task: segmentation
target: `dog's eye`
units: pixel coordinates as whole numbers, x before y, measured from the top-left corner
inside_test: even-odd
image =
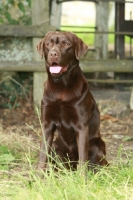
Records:
[[[62,45],[65,46],[70,46],[70,43],[65,41],[62,41]]]
[[[49,46],[52,44],[49,42],[47,42],[46,45]]]
[[[47,42],[46,45],[48,47],[52,46],[54,44],[51,42]]]
[[[66,46],[70,46],[70,43],[66,43]]]

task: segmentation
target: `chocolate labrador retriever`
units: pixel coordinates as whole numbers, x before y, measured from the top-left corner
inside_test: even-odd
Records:
[[[75,34],[71,32],[48,32],[44,39],[37,45],[37,49],[40,55],[45,58],[46,64],[46,69],[48,76],[48,78],[44,86],[44,93],[41,104],[41,117],[43,129],[40,154],[39,159],[38,169],[46,169],[47,167],[48,154],[50,154],[51,149],[54,150],[59,157],[65,164],[68,169],[70,164],[71,169],[77,169],[77,166],[81,167],[83,165],[87,163],[88,166],[93,165],[107,165],[107,162],[105,158],[106,152],[105,148],[105,144],[101,137],[99,129],[100,123],[100,117],[98,109],[95,101],[91,93],[90,93],[88,84],[79,66],[79,58],[88,51],[88,46],[79,38]],[[58,135],[54,142],[54,134],[57,129]],[[69,166],[67,163],[68,159],[70,162]]]

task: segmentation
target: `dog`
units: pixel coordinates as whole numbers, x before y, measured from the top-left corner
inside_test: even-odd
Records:
[[[45,58],[46,69],[48,77],[44,85],[44,94],[41,103],[41,118],[43,130],[40,150],[39,157],[38,170],[47,170],[48,156],[53,149],[65,166],[67,168],[71,167],[73,170],[77,170],[77,166],[81,167],[87,164],[87,167],[96,165],[103,166],[107,165],[106,157],[106,151],[105,144],[101,137],[99,128],[100,126],[100,115],[95,100],[90,92],[88,83],[83,74],[79,65],[79,58],[83,55],[88,51],[88,46],[78,37],[74,33],[70,32],[54,32],[52,31],[47,33],[45,37],[41,40],[37,46],[37,50],[40,55]],[[54,135],[55,131],[58,131],[58,134],[54,142]],[[68,159],[70,163],[67,164]]]

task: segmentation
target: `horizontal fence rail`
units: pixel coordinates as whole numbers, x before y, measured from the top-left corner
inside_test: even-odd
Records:
[[[122,72],[128,73],[133,72],[133,60],[117,60],[109,59],[107,60],[87,60],[89,61],[85,60],[81,61],[80,64],[81,69],[85,72],[119,72],[124,73]]]
[[[88,79],[87,77],[87,81],[90,83],[93,82],[93,83],[97,82],[95,83],[103,83],[114,84],[118,83],[116,84],[120,83],[118,84],[124,84],[122,83],[127,84],[133,84],[133,80],[122,80],[108,79]]]
[[[43,24],[41,25],[26,25],[28,26],[20,25],[0,25],[0,36],[5,36],[3,37],[8,36],[23,37],[44,37],[48,31],[48,30],[53,31],[51,30],[55,30],[55,27],[51,26],[48,24]],[[94,34],[106,34],[123,35],[127,35],[133,37],[133,32],[131,31],[121,31],[117,32],[113,31],[79,31],[73,30],[74,33]],[[130,22],[129,20],[129,24],[131,28],[133,27],[130,24]],[[62,31],[64,30],[57,29],[57,31]]]
[[[128,0],[124,1],[126,0],[83,0],[83,1],[87,1],[88,3],[88,1],[97,3],[102,2],[108,2],[121,3],[133,3],[132,1]],[[74,1],[80,1],[82,0],[56,0],[57,3],[69,2]]]
[[[98,72],[118,72],[133,73],[133,61],[131,60],[115,60],[111,59],[109,60],[81,60],[80,62],[80,66],[83,72],[89,72],[87,73]],[[15,71],[37,72],[45,72],[45,61],[30,61],[26,62],[20,61],[1,61],[0,64],[0,71]]]
[[[129,60],[87,60],[81,60],[80,62],[80,66],[83,72],[85,73],[104,72],[116,72],[133,73],[133,61]],[[19,61],[1,61],[0,64],[0,73],[1,71],[5,71],[12,72],[10,71],[23,72],[46,72],[45,66],[45,62],[39,61],[25,62]],[[118,83],[122,83],[129,84],[133,83],[133,80],[123,80],[105,79],[88,79],[87,78],[88,82],[107,83],[113,84]]]
[[[28,26],[20,25],[7,25],[3,24],[5,25],[0,25],[0,36],[7,36],[24,37],[44,37],[48,31],[49,30],[55,30],[55,27],[49,25],[49,24],[33,25],[26,25]]]

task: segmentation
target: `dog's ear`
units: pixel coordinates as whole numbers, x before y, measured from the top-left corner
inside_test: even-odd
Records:
[[[44,56],[44,46],[45,38],[43,38],[37,45],[36,47],[38,52],[41,56],[42,59]]]
[[[88,47],[81,39],[76,36],[76,41],[75,54],[76,58],[78,59],[88,51]]]
[[[51,34],[53,33],[53,31],[49,31],[42,40],[38,43],[36,47],[38,52],[41,56],[42,59],[44,56],[44,47],[45,49],[44,44],[46,39],[47,41],[47,37]]]

